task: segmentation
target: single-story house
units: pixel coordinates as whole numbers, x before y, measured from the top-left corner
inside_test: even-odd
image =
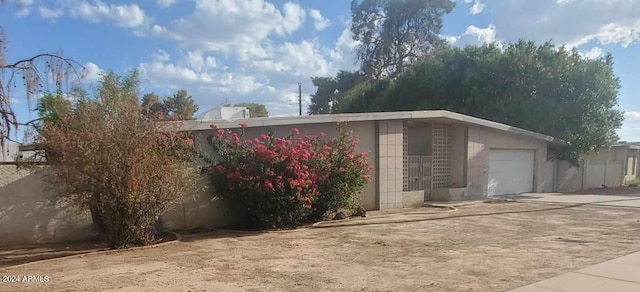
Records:
[[[369,162],[373,167],[371,175],[372,180],[363,193],[362,205],[368,210],[399,208],[423,204],[425,200],[455,200],[478,199],[490,196],[530,192],[551,192],[554,188],[553,168],[547,160],[548,148],[565,145],[564,141],[545,135],[490,121],[442,110],[419,111],[313,115],[309,116],[206,121],[199,120],[172,122],[179,130],[193,132],[202,144],[212,132],[210,127],[213,123],[219,128],[239,128],[240,123],[246,123],[245,134],[251,138],[270,131],[283,135],[288,134],[293,127],[298,128],[302,134],[317,134],[322,131],[329,137],[337,135],[336,123],[344,123],[345,130],[352,130],[360,139],[359,151],[370,153]]]
[[[214,132],[210,125],[215,124],[218,128],[239,129],[242,123],[247,125],[245,132],[249,139],[271,131],[278,135],[286,135],[295,127],[303,134],[326,133],[327,137],[334,137],[338,134],[337,123],[343,124],[343,129],[352,131],[361,138],[357,150],[369,153],[369,163],[373,168],[370,174],[371,181],[363,192],[362,205],[368,210],[380,210],[421,205],[426,201],[483,199],[487,197],[530,192],[573,192],[604,185],[614,187],[638,176],[640,144],[622,143],[585,155],[580,165],[575,166],[566,161],[550,159],[549,150],[566,145],[564,141],[545,135],[494,122],[447,111],[435,110],[431,111],[416,111],[321,115],[227,120],[192,120],[167,123],[168,129],[191,132],[196,136],[197,146],[210,151],[205,139]],[[89,213],[78,214],[67,205],[53,204],[40,175],[19,171],[5,163],[0,163],[0,240],[0,246],[30,243],[80,240],[94,236]],[[235,224],[235,216],[206,189],[202,193],[186,194],[183,200],[162,215],[163,226],[169,230],[182,230],[225,227]],[[34,146],[25,146],[20,151],[32,151]],[[201,182],[205,186],[209,181],[205,176]]]

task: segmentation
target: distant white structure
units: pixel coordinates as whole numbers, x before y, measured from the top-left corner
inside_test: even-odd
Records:
[[[35,154],[35,152],[31,151],[27,151],[21,152],[19,149],[20,145],[15,143],[8,143],[4,145],[4,149],[0,148],[1,153],[0,154],[0,162],[14,162],[20,157],[29,157]]]
[[[219,107],[211,109],[200,115],[196,120],[227,120],[246,119],[250,118],[249,110],[245,107],[226,107],[222,106],[224,107]]]

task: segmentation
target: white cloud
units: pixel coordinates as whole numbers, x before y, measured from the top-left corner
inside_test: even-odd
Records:
[[[625,121],[640,121],[640,111],[628,111],[630,112],[625,112],[624,117],[625,115]]]
[[[96,82],[100,80],[105,72],[104,70],[94,63],[90,62],[89,62],[85,64],[84,65],[84,76],[83,80],[90,83]]]
[[[64,15],[64,11],[63,10],[58,8],[56,9],[52,9],[42,6],[38,8],[38,11],[41,17],[47,19],[55,19]]]
[[[196,71],[206,71],[215,68],[217,64],[215,57],[207,56],[205,57],[201,54],[197,52],[188,52],[184,59],[187,64]]]
[[[83,0],[81,1],[76,1],[68,2],[69,6],[68,7],[70,15],[77,18],[96,23],[107,22],[113,23],[117,26],[131,28],[140,26],[148,20],[146,13],[136,4],[125,4],[121,5],[107,4],[98,0],[90,2]]]
[[[29,15],[31,11],[30,7],[34,2],[34,0],[15,0],[16,3],[18,7],[18,9],[15,14],[18,17],[24,17]]]
[[[170,56],[165,52],[160,52],[153,55],[151,62],[138,64],[142,77],[147,79],[156,86],[167,87],[174,89],[193,87],[199,87],[210,88],[214,92],[247,94],[254,91],[263,85],[254,77],[243,74],[240,72],[227,72],[223,69],[213,70],[217,67],[214,58],[193,52],[188,52],[182,59],[175,63],[170,62]]]
[[[30,10],[27,8],[23,8],[25,7],[21,8],[16,12],[16,16],[19,17],[24,17],[29,15],[30,14]]]
[[[347,21],[343,30],[341,34],[336,41],[333,49],[328,50],[328,54],[332,62],[334,67],[344,70],[351,70],[356,69],[356,57],[354,51],[356,47],[361,43],[361,42],[353,40],[353,34],[350,29],[351,23],[350,21]]]
[[[640,111],[625,112],[625,120],[623,123],[623,125],[617,132],[621,140],[625,141],[636,142],[640,142]]]
[[[290,2],[286,2],[283,7],[284,15],[282,22],[282,28],[288,35],[300,28],[306,16],[305,10],[297,4]]]
[[[156,4],[160,7],[162,8],[166,8],[176,3],[178,1],[176,0],[156,0]]]
[[[484,10],[485,6],[485,4],[480,2],[480,0],[475,0],[474,3],[470,9],[469,12],[471,15],[475,15],[479,14]]]
[[[297,91],[297,83],[280,80],[270,80],[264,77],[247,74],[247,70],[239,69],[234,70],[219,64],[213,64],[208,56],[199,55],[192,52],[186,54],[183,58],[173,62],[166,58],[168,54],[164,53],[158,54],[156,53],[150,62],[139,64],[141,79],[147,81],[145,92],[153,90],[161,95],[174,93],[177,89],[187,89],[199,106],[202,112],[226,102],[234,103],[245,102],[257,102],[265,104],[271,115],[291,115],[297,111],[297,107],[289,101],[294,98]],[[303,81],[305,90],[311,90],[310,82]],[[305,93],[306,98],[308,102],[308,93]],[[268,77],[273,78],[274,74]]]
[[[457,46],[476,45],[481,45],[487,43],[493,43],[497,41],[496,34],[496,27],[493,25],[488,25],[487,28],[480,28],[473,25],[469,25],[463,34],[459,36],[443,36],[447,41]]]
[[[297,84],[302,83],[304,107],[310,102],[310,94],[316,90],[308,77],[317,76],[332,76],[340,69],[348,70],[355,69],[355,56],[352,50],[359,44],[352,39],[350,23],[346,23],[340,37],[331,45],[323,45],[316,39],[307,38],[300,41],[281,41],[282,38],[300,29],[307,14],[314,20],[314,13],[310,10],[306,11],[296,4],[286,3],[280,11],[272,4],[263,0],[240,1],[222,0],[196,0],[196,9],[190,14],[166,24],[149,25],[148,34],[172,39],[181,52],[170,55],[165,51],[159,50],[152,53],[149,60],[138,65],[144,85],[160,94],[170,94],[178,88],[188,89],[202,110],[224,103],[227,97],[230,103],[249,101],[264,103],[272,116],[297,114]],[[225,66],[228,61],[232,68]]]
[[[580,55],[589,59],[596,59],[602,57],[604,54],[604,52],[602,48],[598,47],[593,47],[593,48],[587,51],[579,51]]]
[[[253,61],[253,65],[258,68],[265,71],[272,71],[287,72],[292,75],[304,77],[330,75],[329,65],[322,54],[319,45],[314,42],[304,40],[299,43],[291,43],[287,42],[280,46],[271,49],[271,55],[269,59]]]
[[[310,16],[313,20],[315,29],[320,31],[330,26],[331,23],[329,19],[323,16],[319,10],[311,9],[309,9],[309,14]]]
[[[534,1],[518,0],[510,1],[493,1],[489,3],[494,13],[493,22],[499,31],[498,38],[513,42],[521,37],[539,42],[543,42],[550,39],[559,44],[565,44],[571,47],[578,47],[587,43],[593,42],[603,45],[613,44],[627,47],[637,41],[640,37],[640,1],[620,0],[588,0],[578,1],[540,0]]]
[[[152,58],[154,61],[163,62],[169,61],[170,57],[170,55],[165,51],[160,49],[153,53],[152,54]]]
[[[284,5],[284,15],[271,3],[260,0],[243,1],[229,0],[196,0],[196,6],[192,14],[184,18],[180,18],[165,26],[154,25],[151,31],[156,35],[173,39],[182,47],[189,50],[224,52],[238,52],[254,50],[272,34],[283,35],[290,34],[301,27],[304,11],[298,4],[288,3]]]
[[[15,98],[10,98],[9,101],[11,104],[19,104],[21,101],[19,99]]]

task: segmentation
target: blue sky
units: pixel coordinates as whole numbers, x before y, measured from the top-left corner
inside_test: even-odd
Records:
[[[134,68],[140,69],[143,93],[154,91],[160,95],[168,95],[179,89],[187,89],[203,111],[226,102],[260,102],[266,105],[272,116],[297,115],[297,84],[301,81],[306,108],[310,94],[315,91],[310,81],[310,76],[333,76],[338,70],[355,68],[352,50],[357,44],[353,41],[349,30],[350,0],[319,1],[315,0],[119,0],[109,1],[87,0],[12,0],[0,9],[0,22],[8,36],[7,62],[39,53],[62,49],[65,54],[86,67],[85,85],[91,86],[105,70],[122,73]],[[640,88],[640,60],[636,57],[640,51],[640,0],[458,0],[455,10],[445,17],[442,35],[457,46],[490,42],[510,42],[521,38],[542,42],[547,40],[577,48],[587,57],[596,58],[608,52],[614,56],[616,73],[622,84],[619,101],[621,109],[627,113],[624,125],[619,132],[621,139],[640,141],[640,100],[635,97]],[[13,105],[21,120],[33,118],[23,97],[17,92]]]

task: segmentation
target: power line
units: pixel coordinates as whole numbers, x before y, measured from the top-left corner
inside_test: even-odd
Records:
[[[298,102],[299,106],[299,115],[302,116],[302,98],[301,87],[301,83],[298,83],[299,87],[299,93],[298,91],[299,95],[298,98],[299,98]]]

